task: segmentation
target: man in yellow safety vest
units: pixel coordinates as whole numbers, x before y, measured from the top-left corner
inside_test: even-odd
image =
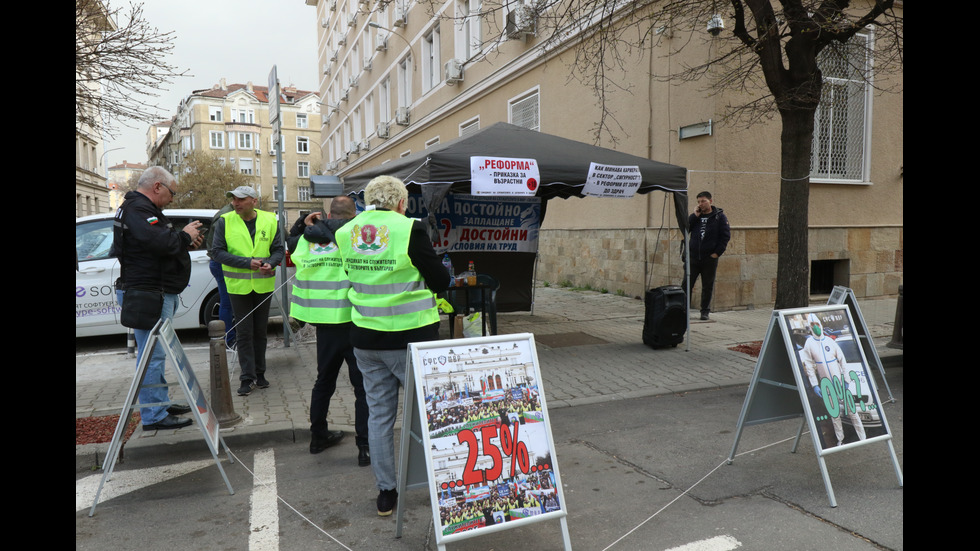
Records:
[[[233,211],[221,216],[215,227],[211,258],[222,264],[222,271],[234,314],[239,363],[241,368],[239,396],[247,396],[255,387],[266,388],[270,385],[265,377],[266,363],[267,329],[271,296],[275,286],[275,269],[284,258],[284,247],[279,234],[278,225],[274,214],[256,209],[258,201],[256,190],[249,186],[241,186],[225,194],[232,199]]]
[[[340,368],[346,361],[348,375],[354,389],[355,434],[359,466],[367,466],[371,463],[368,442],[368,410],[361,374],[350,343],[351,319],[351,305],[347,295],[350,287],[334,233],[357,213],[354,201],[345,195],[333,199],[326,214],[315,212],[297,220],[287,240],[293,262],[296,266],[290,312],[294,319],[313,324],[316,329],[317,357],[317,376],[312,392],[310,406],[311,437],[310,453],[316,454],[338,443],[344,436],[344,432],[328,430],[328,414],[331,399],[335,391]]]

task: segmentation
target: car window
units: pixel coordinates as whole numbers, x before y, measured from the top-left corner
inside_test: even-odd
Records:
[[[175,230],[180,231],[188,224],[194,221],[200,221],[202,225],[199,229],[200,234],[206,234],[207,231],[211,224],[211,218],[205,217],[172,216],[168,215],[168,218],[171,222]]]
[[[113,241],[113,219],[108,219],[76,224],[76,247],[77,257],[79,261],[110,258],[110,251]]]

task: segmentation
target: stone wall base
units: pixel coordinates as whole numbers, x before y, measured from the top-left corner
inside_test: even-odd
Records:
[[[629,296],[642,297],[646,289],[667,285],[682,285],[683,265],[680,254],[681,236],[678,230],[640,229],[541,229],[537,279],[552,285],[583,287]],[[851,287],[857,298],[895,296],[903,280],[903,228],[885,227],[875,228],[816,228],[809,231],[810,265],[827,272],[832,284]],[[772,306],[775,300],[777,255],[777,229],[733,229],[731,243],[720,261],[716,279],[712,310],[717,311]],[[700,299],[700,280],[693,290],[695,305]],[[812,261],[831,261],[816,264]]]

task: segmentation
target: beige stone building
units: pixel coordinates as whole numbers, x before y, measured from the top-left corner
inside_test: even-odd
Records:
[[[125,194],[129,188],[130,181],[139,177],[148,166],[140,163],[131,163],[124,159],[121,163],[112,166],[107,169],[110,207],[113,211],[122,204]]]
[[[75,213],[76,217],[108,212],[110,208],[109,190],[106,184],[106,176],[103,163],[104,157],[104,145],[101,133],[87,124],[80,123],[76,118],[76,194]],[[91,26],[91,36],[95,42],[101,30],[114,30],[117,24],[108,14],[104,5],[100,3],[90,3],[87,17],[77,23],[80,29],[87,25]],[[95,91],[99,84],[92,83],[91,76],[77,72],[76,86],[84,86]],[[87,117],[98,118],[99,114],[87,113]]]
[[[168,131],[152,127],[146,142],[152,149],[149,155],[150,164],[167,167],[179,180],[182,161],[192,151],[208,152],[247,175],[260,196],[260,209],[275,211],[278,205],[276,190],[279,174],[269,118],[269,102],[267,86],[255,86],[250,82],[243,84],[228,84],[223,79],[210,89],[196,90],[182,101]],[[288,223],[294,220],[300,212],[320,207],[320,201],[311,201],[309,177],[321,170],[320,132],[321,116],[316,93],[289,86],[281,86],[280,106],[282,121],[281,155],[282,159],[282,177],[285,193],[283,200]]]
[[[658,45],[637,48],[611,72],[614,84],[601,105],[589,85],[570,77],[580,38],[572,32],[561,46],[547,43],[541,29],[546,23],[527,2],[494,3],[469,0],[422,3],[413,1],[305,0],[316,9],[323,122],[320,145],[326,174],[350,175],[501,121],[688,168],[691,209],[698,191],[709,190],[732,223],[733,236],[727,252],[720,261],[713,310],[773,305],[775,293],[780,154],[778,117],[749,127],[719,123],[729,107],[746,99],[735,92],[708,93],[705,81],[667,83],[649,77],[704,58],[714,45],[708,32],[675,34],[670,28],[657,29]],[[809,211],[812,293],[817,301],[836,284],[852,287],[858,297],[894,295],[903,279],[903,75],[873,75],[874,87],[844,70],[824,66],[825,92],[845,97],[821,110],[813,154]],[[681,283],[683,269],[679,254],[680,238],[662,192],[628,198],[550,200],[541,233],[537,278],[555,284],[565,283],[639,296],[648,288]],[[596,141],[595,127],[605,108],[611,131]],[[874,28],[855,38],[874,45]],[[865,66],[868,60],[852,59],[849,63]],[[683,53],[668,55],[684,42]]]

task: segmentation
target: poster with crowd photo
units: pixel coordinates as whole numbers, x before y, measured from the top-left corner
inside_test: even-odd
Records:
[[[862,444],[890,435],[877,389],[848,308],[842,305],[836,305],[779,311],[780,323],[791,347],[796,377],[818,449],[825,451],[852,444]]]
[[[537,197],[483,197],[467,194],[448,194],[432,215],[437,227],[437,238],[433,244],[437,254],[461,252],[537,252],[541,213],[541,199]],[[427,219],[429,215],[421,195],[412,194],[409,199],[406,215],[414,218]]]
[[[450,340],[411,344],[410,349],[422,427],[433,513],[439,539],[462,539],[530,522],[565,517],[565,506],[533,338],[530,333],[470,339]]]

